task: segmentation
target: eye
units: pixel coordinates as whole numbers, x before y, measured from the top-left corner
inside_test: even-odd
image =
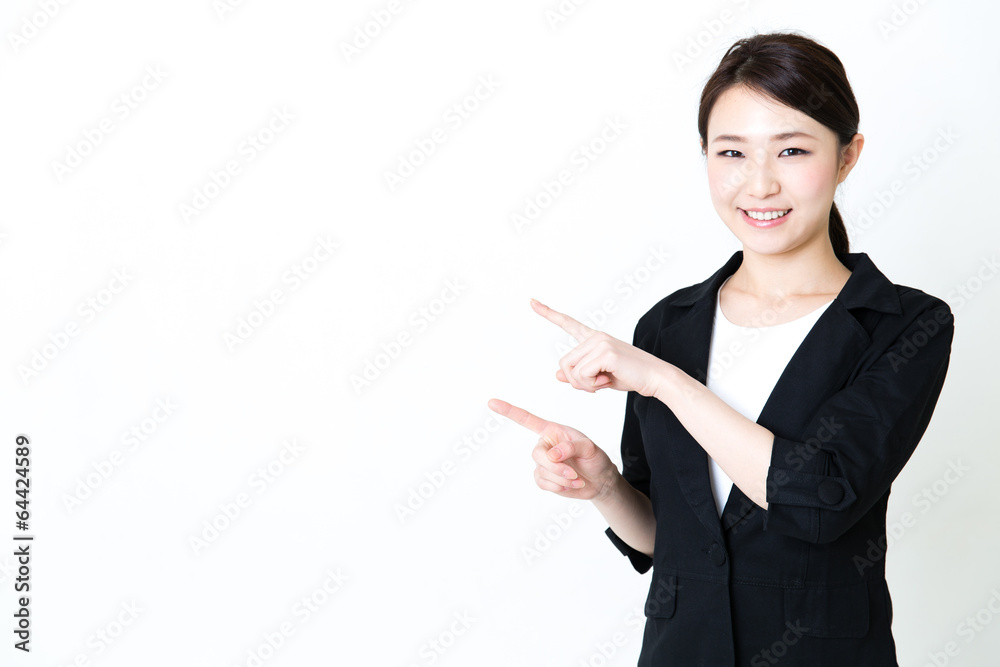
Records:
[[[782,151],[782,155],[783,154],[788,151],[795,151],[799,152],[797,154],[803,155],[807,155],[810,153],[809,152],[802,149],[794,148],[789,148],[784,151]],[[794,154],[789,156],[795,156],[795,154]]]
[[[719,151],[718,155],[724,157],[737,157],[737,155],[726,155],[729,153],[734,153],[739,154],[739,156],[743,155],[738,151],[730,149],[730,150]]]

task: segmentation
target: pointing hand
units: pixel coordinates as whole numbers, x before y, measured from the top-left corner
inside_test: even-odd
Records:
[[[581,432],[567,426],[545,420],[495,397],[488,402],[489,409],[516,422],[540,436],[531,456],[536,463],[534,475],[537,484],[541,489],[551,491],[563,497],[588,500],[595,498],[608,489],[618,471],[616,466],[603,451]]]
[[[556,374],[557,379],[579,389],[593,393],[600,389],[608,388],[624,391],[634,391],[644,396],[654,396],[665,362],[657,357],[604,333],[590,328],[570,317],[532,299],[531,304],[534,311],[566,332],[579,341],[578,345],[559,360],[560,369]]]

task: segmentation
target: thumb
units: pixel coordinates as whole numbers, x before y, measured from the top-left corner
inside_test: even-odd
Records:
[[[588,439],[583,440],[574,440],[562,441],[551,447],[547,452],[547,454],[551,461],[556,462],[564,461],[571,458],[587,458],[593,455],[596,445]]]

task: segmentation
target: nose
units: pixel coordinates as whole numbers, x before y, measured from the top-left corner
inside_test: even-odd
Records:
[[[778,192],[780,188],[777,178],[767,157],[759,156],[756,160],[747,159],[744,163],[747,171],[745,185],[747,194],[754,198],[763,199]]]

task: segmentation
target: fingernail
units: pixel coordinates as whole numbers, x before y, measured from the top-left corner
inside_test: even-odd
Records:
[[[552,460],[557,460],[560,458],[561,454],[557,447],[555,446],[549,450],[549,455]]]

